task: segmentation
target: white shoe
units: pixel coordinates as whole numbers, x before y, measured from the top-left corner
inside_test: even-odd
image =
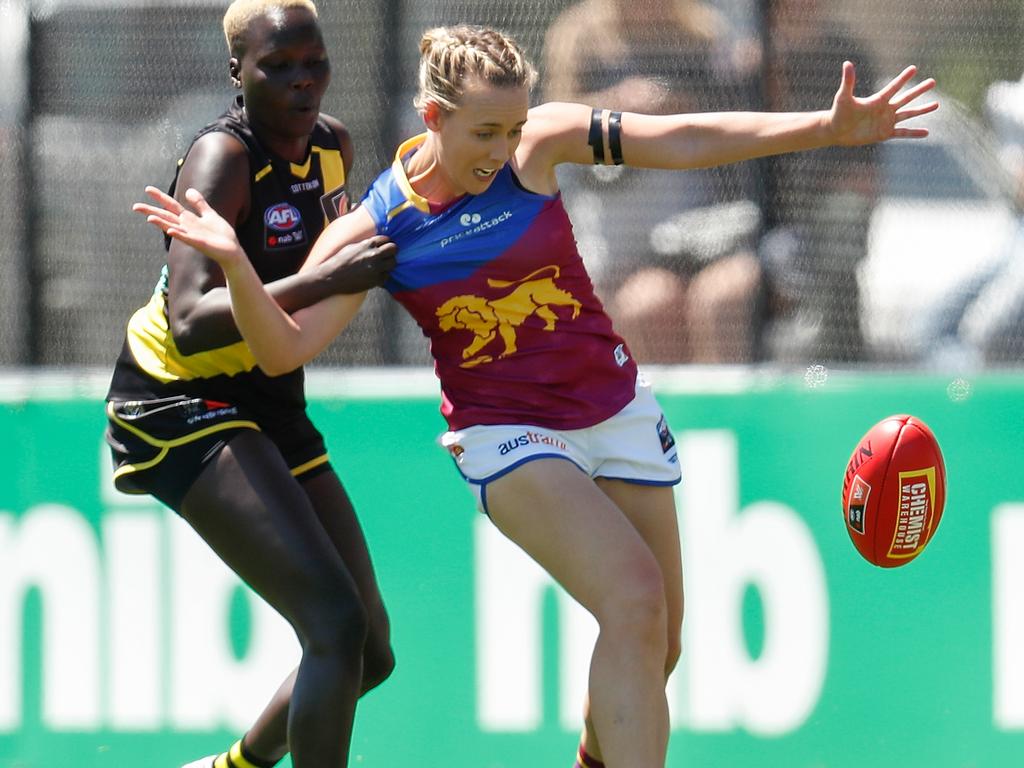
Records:
[[[213,768],[214,762],[219,755],[211,755],[186,764],[181,768]]]

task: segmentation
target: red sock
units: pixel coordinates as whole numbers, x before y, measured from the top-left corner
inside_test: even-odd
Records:
[[[574,768],[605,768],[605,764],[601,761],[588,754],[585,750],[582,744],[578,747],[578,751],[576,761]]]

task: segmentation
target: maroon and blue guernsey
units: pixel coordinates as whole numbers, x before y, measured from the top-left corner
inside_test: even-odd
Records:
[[[398,262],[385,288],[411,313],[429,340],[442,390],[442,412],[452,430],[482,424],[528,424],[557,429],[577,429],[591,426],[617,413],[634,397],[637,368],[622,339],[616,335],[585,270],[560,195],[548,196],[524,190],[507,163],[482,195],[466,195],[438,212],[411,188],[402,161],[425,140],[421,135],[402,144],[392,167],[377,178],[361,203],[374,219],[377,231],[398,244]]]

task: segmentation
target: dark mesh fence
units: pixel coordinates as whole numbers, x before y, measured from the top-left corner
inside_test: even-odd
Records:
[[[23,249],[31,228],[22,202],[24,195],[20,169],[25,145],[21,125],[25,103],[24,91],[27,63],[24,58],[27,36],[27,24],[22,14],[15,14],[15,9],[0,2],[0,72],[4,73],[0,81],[0,366],[19,362],[23,357],[23,343],[28,334],[26,323],[29,307],[25,299],[29,294],[24,268]]]
[[[830,104],[845,57],[858,64],[858,93],[865,94],[912,61],[939,80],[943,108],[929,121],[933,138],[870,149],[831,149],[707,171],[676,173],[583,167],[559,169],[582,252],[603,298],[640,359],[655,362],[758,362],[916,365],[1019,364],[1024,358],[1024,248],[1017,230],[1024,129],[1024,11],[1019,0],[904,0],[719,0],[707,5],[683,0],[477,1],[323,0],[319,5],[335,76],[323,109],[341,118],[353,132],[358,160],[349,180],[357,196],[389,161],[396,142],[420,129],[412,104],[420,32],[431,25],[464,21],[497,26],[517,36],[542,72],[535,99],[573,99],[624,110],[663,112],[727,109],[817,110]],[[192,133],[221,111],[231,97],[220,20],[226,2],[0,2],[5,81],[0,97],[0,363],[109,365],[118,351],[127,317],[148,298],[164,261],[160,238],[129,210],[147,182],[165,186]],[[317,362],[366,365],[422,363],[428,359],[421,334],[382,292],[375,292],[355,322]]]

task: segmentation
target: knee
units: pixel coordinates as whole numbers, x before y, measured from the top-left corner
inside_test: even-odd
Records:
[[[665,674],[666,680],[675,669],[681,656],[682,650],[683,600],[682,593],[678,597],[678,604],[674,606],[670,605],[666,655]]]
[[[363,652],[362,694],[384,682],[394,672],[395,660],[390,638],[390,624],[388,615],[382,603],[378,601],[368,606],[369,620],[369,628]]]
[[[368,642],[364,650],[363,661],[362,693],[366,693],[381,684],[391,676],[395,667],[395,657],[390,643],[378,643]]]
[[[663,579],[656,562],[652,558],[650,563],[637,563],[620,581],[615,593],[608,602],[599,621],[603,630],[619,631],[652,648],[665,648],[667,634],[667,606]]]
[[[675,669],[681,656],[682,645],[681,644],[681,632],[676,628],[668,633],[668,639],[666,655],[665,674],[666,681]]]
[[[368,636],[369,624],[367,613],[354,587],[334,585],[323,589],[319,599],[311,599],[312,610],[310,617],[299,631],[304,651],[343,658],[360,658]]]

